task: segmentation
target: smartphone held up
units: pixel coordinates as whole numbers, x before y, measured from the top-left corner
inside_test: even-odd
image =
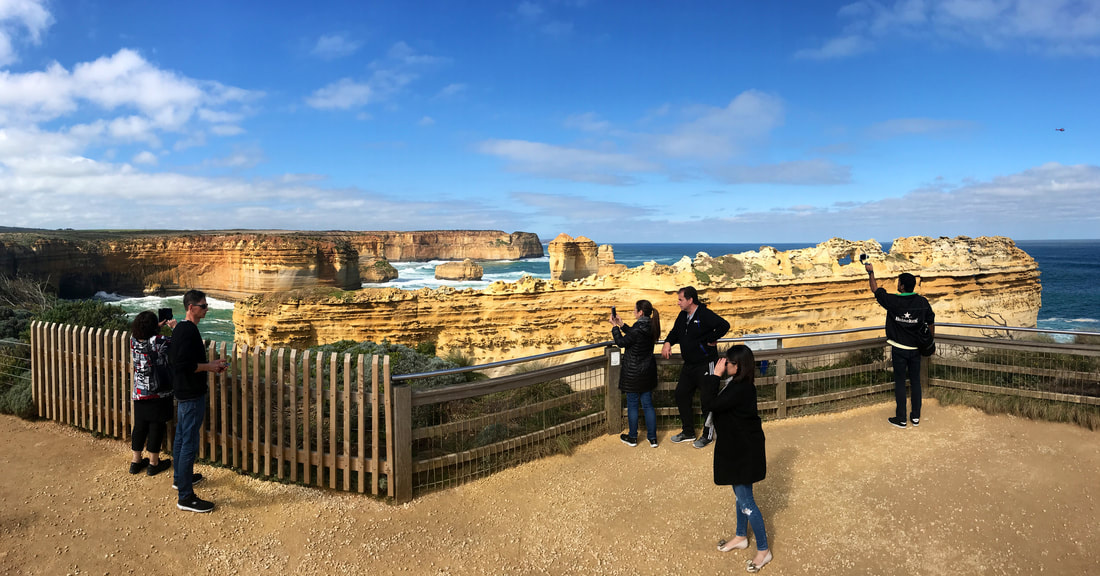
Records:
[[[162,323],[168,320],[173,319],[173,312],[172,308],[158,308],[158,323]]]

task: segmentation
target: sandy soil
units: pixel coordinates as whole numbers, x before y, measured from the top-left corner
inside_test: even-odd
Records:
[[[198,466],[209,479],[196,490],[219,506],[208,515],[177,511],[169,473],[152,478],[127,474],[128,446],[49,422],[27,422],[2,415],[0,427],[0,574],[359,574],[678,574],[741,573],[753,550],[718,553],[715,541],[733,535],[733,491],[711,483],[712,450],[668,443],[669,430],[662,432],[660,448],[624,446],[612,435],[581,445],[572,456],[557,456],[517,467],[464,486],[423,496],[406,505],[392,505],[365,497],[262,482],[222,469]],[[920,428],[901,431],[888,426],[889,404],[766,424],[770,474],[755,490],[775,556],[764,574],[1100,574],[1100,434],[1069,425],[1030,421],[928,402]]]

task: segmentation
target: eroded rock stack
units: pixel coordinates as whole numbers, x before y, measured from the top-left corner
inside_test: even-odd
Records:
[[[599,272],[599,258],[597,246],[595,242],[583,236],[573,238],[567,234],[562,233],[549,243],[548,248],[551,279],[566,281],[581,279]]]
[[[434,273],[436,279],[455,280],[459,281],[476,280],[480,280],[483,275],[483,267],[470,259],[466,259],[461,262],[447,262],[436,266]]]

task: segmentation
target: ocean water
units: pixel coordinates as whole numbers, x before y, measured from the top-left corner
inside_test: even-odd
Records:
[[[1019,247],[1036,259],[1041,272],[1042,304],[1038,317],[1038,327],[1055,330],[1100,332],[1100,301],[1097,288],[1100,284],[1100,240],[1024,241],[1015,242]],[[413,290],[425,287],[435,288],[445,286],[481,289],[498,280],[513,282],[526,275],[549,280],[549,257],[507,261],[481,262],[484,271],[483,280],[462,282],[434,279],[434,268],[443,261],[419,262],[392,262],[399,274],[398,279],[387,283],[364,285],[391,287]],[[663,244],[614,244],[616,262],[633,268],[649,261],[667,265],[677,262],[684,256],[694,257],[700,251],[714,256],[757,250],[764,244],[667,243]],[[220,341],[233,341],[232,303],[209,298],[210,310],[200,326],[205,337]],[[130,313],[172,306],[177,319],[182,317],[182,296],[128,298],[112,294],[98,293],[96,298],[118,303]],[[780,250],[807,248],[815,244],[780,243],[768,245]],[[883,248],[888,252],[890,244],[885,242]]]

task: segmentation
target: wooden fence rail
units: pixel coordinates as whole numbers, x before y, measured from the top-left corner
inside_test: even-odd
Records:
[[[390,498],[396,495],[389,459],[393,453],[393,425],[388,357],[380,357],[265,348],[208,342],[208,359],[228,359],[231,367],[223,374],[208,374],[207,416],[200,434],[199,457],[247,473],[348,491],[378,493],[384,488]],[[32,390],[37,415],[113,438],[130,438],[133,414],[130,392],[134,381],[128,333],[37,322],[31,326]]]
[[[210,341],[207,350],[210,359],[227,359],[231,366],[224,374],[208,374],[207,416],[200,437],[199,457],[247,473],[333,489],[366,493],[407,501],[417,492],[455,485],[600,435],[621,433],[625,421],[623,399],[617,388],[620,351],[600,344],[559,353],[596,350],[594,356],[550,366],[535,363],[548,355],[515,360],[516,373],[438,388],[418,386],[417,380],[431,374],[399,376],[400,386],[392,383],[389,357],[326,353],[307,350],[259,348]],[[129,438],[133,415],[130,398],[133,376],[128,333],[36,322],[31,335],[32,395],[39,416],[115,438]],[[922,381],[929,385],[1095,406],[1100,405],[1100,347],[943,334],[936,337],[941,352],[922,364]],[[768,338],[770,348],[757,350],[759,405],[764,418],[783,418],[891,398],[893,387],[888,347],[883,336],[806,346],[788,345],[803,334]],[[673,394],[676,380],[664,374],[653,396],[660,427],[679,425]],[[667,360],[656,357],[662,371],[681,363],[677,355]]]

